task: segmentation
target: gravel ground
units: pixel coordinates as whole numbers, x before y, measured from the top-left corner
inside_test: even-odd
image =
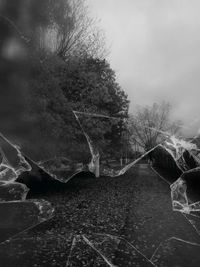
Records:
[[[200,239],[195,230],[181,213],[172,211],[169,185],[162,180],[147,164],[140,164],[131,169],[123,176],[114,178],[104,177],[97,179],[90,177],[80,175],[71,180],[66,186],[57,186],[48,189],[46,193],[29,195],[32,198],[42,198],[51,202],[55,208],[55,216],[51,219],[32,229],[22,234],[14,240],[4,243],[0,247],[0,266],[5,267],[54,266],[66,266],[69,254],[73,256],[74,250],[71,251],[71,245],[75,236],[85,235],[94,245],[96,241],[96,233],[121,237],[128,241],[144,256],[142,260],[138,258],[138,254],[134,256],[135,262],[128,265],[133,266],[149,266],[150,263],[146,261],[146,258],[150,259],[152,255],[161,242],[173,237],[195,243],[200,242]],[[128,250],[127,243],[115,241],[118,239],[111,237],[103,240],[105,244],[103,251],[107,247],[107,252],[112,246],[114,251],[113,261],[116,265],[125,267],[129,264],[123,264],[125,255]],[[82,260],[77,258],[77,262],[68,266],[109,266],[97,259],[99,265],[92,262],[93,254],[92,257]],[[77,243],[82,253],[89,246],[81,240]],[[195,262],[196,266],[200,266],[200,252]],[[162,266],[172,266],[171,264]],[[111,251],[108,257],[111,257]],[[179,266],[183,266],[182,262]]]

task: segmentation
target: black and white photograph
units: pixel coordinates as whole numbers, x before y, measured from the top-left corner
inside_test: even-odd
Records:
[[[0,0],[0,267],[200,267],[200,1],[196,0]]]

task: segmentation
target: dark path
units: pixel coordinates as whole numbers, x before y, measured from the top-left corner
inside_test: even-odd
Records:
[[[181,213],[172,211],[170,190],[169,185],[156,174],[152,170],[148,165],[142,164],[144,165],[137,165],[136,169],[133,169],[131,175],[133,175],[132,185],[132,189],[129,196],[129,205],[126,220],[121,234],[134,245],[144,254],[149,258],[150,258],[156,248],[162,242],[169,238],[174,237],[192,242],[200,242],[200,238],[199,237],[194,229]]]
[[[20,236],[17,240],[9,242],[0,246],[0,260],[0,266],[5,267],[27,267],[31,266],[52,267],[58,267],[66,266],[66,262],[71,249],[72,240],[75,235],[85,234],[93,243],[96,233],[106,234],[123,237],[139,250],[146,257],[150,258],[160,243],[172,237],[186,240],[190,242],[199,243],[200,239],[195,230],[181,213],[172,211],[170,191],[169,185],[156,174],[152,170],[147,164],[140,164],[132,168],[123,176],[114,178],[104,177],[97,179],[80,176],[73,179],[65,186],[40,195],[30,196],[37,198],[43,198],[51,202],[55,208],[55,214],[54,218],[27,232]],[[115,260],[119,267],[126,267],[120,260],[122,254],[115,252]],[[192,266],[200,266],[200,253],[196,252],[199,248],[195,246],[195,252],[196,258],[195,262]],[[175,256],[179,265],[175,266],[184,266],[184,257],[181,256],[181,260]],[[188,259],[187,247],[183,246],[186,249],[184,253],[181,245],[181,253]],[[170,264],[158,265],[172,267],[173,258]],[[137,266],[145,266],[138,262]],[[84,244],[82,250],[88,246]],[[172,255],[176,255],[176,248]],[[94,266],[86,264],[81,266]],[[125,245],[122,245],[126,251]],[[80,266],[76,264],[72,266]]]

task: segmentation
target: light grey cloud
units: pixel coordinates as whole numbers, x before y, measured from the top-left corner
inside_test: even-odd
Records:
[[[93,14],[101,19],[101,26],[105,31],[108,43],[111,44],[111,51],[109,58],[112,68],[116,70],[118,80],[123,89],[127,92],[131,101],[130,111],[134,111],[135,105],[150,105],[154,102],[165,100],[172,103],[173,109],[172,117],[176,119],[181,119],[187,127],[192,120],[194,125],[185,130],[185,134],[191,134],[200,128],[198,120],[200,113],[200,33],[200,18],[199,14],[200,6],[200,1],[196,0],[93,0],[88,0]]]

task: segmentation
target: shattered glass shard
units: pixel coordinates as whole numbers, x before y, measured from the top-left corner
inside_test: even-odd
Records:
[[[31,167],[31,169],[30,171],[26,171],[20,174],[16,180],[18,182],[26,184],[29,188],[33,188],[44,185],[54,180],[53,176],[48,173],[45,169],[38,164],[36,163],[26,156],[24,156],[26,160]]]
[[[200,166],[200,162],[197,160],[197,156],[196,158],[193,153],[192,153],[187,150],[186,149],[183,153],[183,157],[188,167],[188,169],[193,169],[199,166]]]
[[[98,267],[96,266],[108,267],[106,266],[115,267],[109,261],[103,260],[107,258],[103,255],[96,249],[95,250],[93,246],[87,244],[82,236],[75,236],[72,243],[72,245],[71,250],[69,256],[69,257],[66,263],[66,267],[74,267],[91,266]]]
[[[113,129],[118,129],[118,134],[121,135],[122,131],[125,136],[127,135],[126,130],[124,133],[120,128],[121,118],[110,117],[105,115],[80,112],[74,112],[75,116],[87,140],[92,157],[92,161],[96,163],[91,165],[94,167],[90,169],[93,171],[95,165],[100,164],[100,174],[102,175],[115,177],[124,174],[127,170],[133,166],[141,159],[158,148],[165,154],[165,160],[166,158],[166,153],[170,162],[165,167],[165,169],[173,167],[173,171],[176,176],[173,182],[184,172],[190,169],[194,166],[199,166],[200,162],[194,154],[197,149],[196,145],[163,131],[148,127],[151,130],[160,132],[164,136],[164,140],[163,144],[158,145],[146,152],[141,153],[141,155],[133,160],[128,164],[128,154],[133,154],[133,150],[131,149],[131,145],[125,137],[124,143],[125,147],[124,147],[119,143],[114,144],[113,139]],[[96,125],[103,127],[106,131],[110,130],[110,136],[107,132],[106,135],[101,128],[102,133],[98,133],[93,129],[97,129]],[[124,164],[118,159],[122,156],[127,159]],[[162,165],[166,164],[166,161],[162,161]],[[123,121],[124,127],[127,121]],[[156,158],[158,159],[160,155]]]
[[[49,183],[57,181],[57,182],[66,183],[77,174],[84,171],[85,172],[89,172],[88,168],[85,164],[85,166],[81,163],[76,163],[67,159],[63,157],[58,157],[44,161],[40,162],[35,162],[26,156],[24,156],[26,160],[29,164],[31,167],[31,171],[24,172],[20,175],[17,177],[16,181],[26,184],[29,188],[33,189],[33,188],[37,189],[38,185],[40,188],[45,187]]]
[[[190,203],[200,201],[200,167],[198,167],[193,169],[192,169],[182,174],[181,179],[186,183],[187,187],[187,195],[190,201]]]
[[[30,181],[30,176],[35,176],[35,180],[43,180],[45,176],[51,179],[55,179],[65,183],[69,181],[76,174],[83,171],[89,171],[93,173],[98,177],[101,175],[114,177],[122,175],[138,162],[140,160],[156,149],[159,145],[146,152],[136,151],[132,148],[128,140],[126,125],[126,120],[121,118],[111,117],[107,116],[107,115],[78,112],[74,111],[70,121],[72,123],[71,127],[74,134],[68,135],[65,145],[67,145],[67,150],[63,152],[60,146],[60,140],[45,138],[44,142],[45,146],[40,149],[41,146],[36,144],[34,148],[30,145],[30,140],[28,140],[26,145],[22,142],[23,149],[29,156],[24,156],[20,151],[18,147],[12,144],[9,140],[2,136],[2,139],[6,144],[9,149],[15,149],[15,152],[22,161],[29,165],[29,169],[24,169],[17,173],[23,175],[17,180],[19,180],[26,175],[26,179],[22,179]],[[178,144],[178,139],[173,136],[167,136],[169,140],[165,142],[165,146],[161,146],[174,158],[177,168],[182,169],[183,161],[179,151],[185,151],[180,149],[180,141]],[[38,175],[32,174],[36,171],[29,172],[31,167],[35,169],[41,169],[36,173],[43,172],[42,179],[37,179]],[[48,160],[44,159],[46,154],[54,156]],[[50,150],[49,143],[56,145]],[[40,134],[40,144],[44,135]],[[16,172],[14,172],[14,179],[16,179]],[[66,159],[65,155],[69,155]],[[3,170],[7,174],[8,171]],[[29,148],[26,146],[29,144]],[[37,152],[35,149],[37,146]]]
[[[29,172],[31,168],[26,161],[25,157],[29,158],[36,164],[40,163],[40,167],[44,169],[50,176],[62,182],[66,182],[78,172],[85,171],[89,171],[89,167],[88,165],[91,161],[91,154],[87,139],[75,117],[73,112],[69,110],[67,116],[61,124],[65,125],[61,132],[57,132],[56,127],[59,127],[61,122],[55,121],[52,130],[52,122],[45,117],[44,119],[45,114],[36,113],[27,115],[29,119],[27,122],[24,117],[20,120],[16,131],[7,129],[5,135],[1,134],[0,139],[1,156],[0,159],[0,179],[9,179],[13,181],[20,175],[25,172]],[[67,157],[68,163],[61,160]],[[14,142],[21,146],[14,145]],[[17,126],[13,122],[13,126]],[[54,161],[48,159],[55,159]]]
[[[88,166],[90,171],[94,173],[96,176],[103,175],[114,176],[118,173],[120,166],[119,162],[118,165],[116,161],[117,160],[113,160],[113,146],[112,141],[109,135],[112,131],[112,127],[116,126],[119,121],[119,119],[114,118],[107,116],[99,114],[94,114],[74,111],[75,118],[79,124],[86,139],[90,150],[91,155],[91,159]],[[116,170],[113,165],[113,168],[109,165],[113,163],[119,168]],[[118,154],[120,152],[114,151]],[[115,158],[120,156],[117,155]]]
[[[79,266],[108,266],[112,267],[135,266],[154,266],[154,264],[150,261],[132,245],[129,242],[122,238],[110,235],[102,234],[93,234],[91,235],[79,235],[74,237],[72,244],[71,249],[67,263],[66,267]]]
[[[173,158],[177,165],[179,169],[183,171],[183,172],[195,167],[200,166],[200,162],[199,158],[194,154],[200,149],[198,149],[196,144],[192,143],[191,141],[187,141],[182,138],[177,137],[174,135],[167,132],[165,132],[155,128],[147,127],[148,128],[159,133],[163,135],[163,138],[162,145],[169,153]]]
[[[105,115],[80,112],[74,111],[75,116],[87,140],[92,158],[88,165],[90,171],[94,173],[97,177],[100,175],[105,176],[116,177],[122,175],[128,171],[132,167],[142,159],[149,155],[157,146],[143,153],[140,151],[135,151],[131,146],[128,140],[128,132],[126,128],[126,119],[111,117]],[[98,131],[96,130],[98,125]]]
[[[70,179],[77,173],[83,171],[88,171],[88,167],[87,165],[90,161],[91,155],[87,140],[83,133],[81,128],[75,117],[73,112],[69,111],[64,123],[65,126],[62,132],[56,132],[56,121],[54,127],[55,127],[53,131],[51,122],[46,119],[41,126],[41,115],[35,114],[34,120],[36,124],[33,130],[30,134],[23,138],[19,134],[15,137],[22,141],[20,142],[22,149],[24,155],[36,165],[41,169],[43,169],[47,174],[53,178],[65,183]]]
[[[31,203],[35,204],[38,209],[39,213],[38,214],[38,219],[39,223],[41,223],[53,217],[54,209],[50,203],[48,201],[40,199],[41,200],[36,200],[30,199]]]
[[[190,223],[198,234],[199,236],[200,234],[200,216],[195,215],[197,214],[192,214],[192,212],[189,213],[191,214],[183,214],[184,216]],[[200,204],[199,202],[198,209],[199,211],[200,205]],[[194,208],[197,209],[197,207]]]
[[[174,141],[178,156],[178,161],[182,162],[182,163],[181,167],[186,171],[196,167],[200,166],[200,162],[198,158],[195,155],[195,154],[198,150],[197,146],[191,142],[190,141],[186,141],[182,139],[174,138]]]
[[[163,171],[164,174],[166,179],[171,183],[175,182],[180,176],[182,173],[182,172],[174,158],[168,149],[163,145],[158,145],[154,151],[152,151],[151,156],[153,169],[154,167],[158,172]]]
[[[188,167],[183,156],[184,152],[189,150],[193,148],[193,144],[192,146],[190,143],[178,138],[173,135],[172,136],[168,136],[170,137],[166,140],[165,139],[164,145],[167,150],[172,156],[174,159],[174,160],[178,166],[183,172],[189,169],[188,168]]]
[[[19,147],[13,144],[4,136],[0,132],[0,147],[1,161],[1,165],[0,163],[1,170],[0,175],[3,180],[7,179],[11,181],[12,180],[13,180],[24,171],[30,171],[31,167],[22,155],[22,154]],[[7,171],[4,169],[8,169]],[[9,169],[9,173],[8,175],[8,171]]]
[[[188,201],[187,197],[186,192],[187,187],[186,184],[183,179],[179,178],[178,180],[173,183],[170,187],[171,187],[171,191],[172,205],[174,211],[182,211],[187,213],[189,212],[188,207]]]
[[[172,237],[164,242],[160,244],[160,245],[156,250],[154,254],[151,259],[152,262],[157,266],[164,266],[168,267],[169,266],[194,267],[200,266],[200,244],[188,242],[184,240],[178,239],[176,237]]]
[[[37,166],[42,169],[43,169],[43,171],[47,173],[52,177],[53,177],[61,182],[66,183],[75,175],[81,172],[85,171],[89,171],[86,164],[84,167],[83,163],[77,163],[70,160],[64,157],[55,157],[55,158],[39,162]],[[35,165],[37,164],[35,163],[34,163]]]
[[[49,202],[42,200],[29,200],[23,201],[18,201],[0,202],[0,242],[6,240],[15,236],[20,233],[41,223],[52,218],[54,210]]]
[[[144,153],[138,158],[134,161],[124,167],[124,168],[119,171],[118,175],[123,175],[125,173],[132,167],[137,163],[143,158],[147,156],[157,149],[158,146],[159,148],[159,145],[158,145],[154,147],[148,151]]]
[[[6,166],[2,164],[0,167],[1,171],[0,169],[0,181],[10,182],[15,181],[15,180],[17,177],[17,175],[14,169],[10,167],[4,167]]]
[[[197,156],[198,149],[196,145],[189,141],[186,141],[173,135],[162,133],[167,136],[167,138],[162,145],[160,145],[159,149],[163,148],[163,151],[154,150],[152,154],[153,162],[153,166],[160,168],[162,173],[162,168],[170,174],[167,176],[167,180],[173,182],[170,187],[171,187],[171,191],[172,207],[174,211],[179,211],[188,214],[194,214],[199,217],[199,207],[200,199],[199,195],[200,191],[200,162]],[[169,162],[169,155],[171,155],[171,159]]]
[[[20,183],[14,182],[4,182],[0,181],[0,202],[5,201],[21,200],[23,201],[25,200],[29,190],[26,185]]]
[[[200,168],[198,167],[199,168],[192,169],[183,173],[180,178],[171,185],[171,189],[172,205],[174,210],[178,210],[185,213],[194,213],[199,216],[200,216],[199,211],[200,211],[199,206],[200,197],[199,192],[200,194]]]

